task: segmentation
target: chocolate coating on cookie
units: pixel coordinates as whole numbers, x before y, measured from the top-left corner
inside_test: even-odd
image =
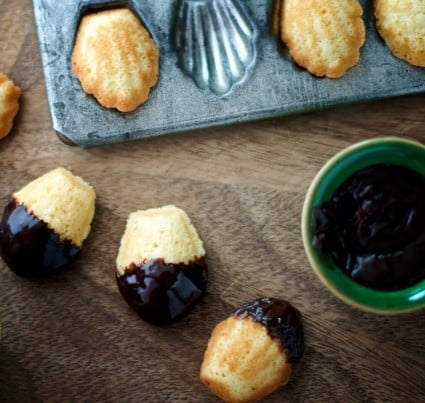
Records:
[[[140,265],[132,264],[125,271],[125,275],[116,274],[118,287],[126,302],[139,314],[141,318],[153,324],[160,325],[168,325],[183,317],[204,294],[207,286],[208,274],[205,258],[201,257],[186,264],[165,263],[163,259],[155,259]]]
[[[0,254],[9,267],[17,274],[23,277],[40,277],[49,274],[58,270],[69,264],[79,257],[81,249],[68,240],[62,241],[57,233],[50,229],[46,223],[27,211],[25,206],[17,202],[15,198],[11,197],[5,207],[0,225]]]
[[[265,297],[255,300],[244,305],[234,312],[234,316],[241,318],[250,317],[255,321],[264,325],[271,337],[279,339],[283,348],[287,353],[287,362],[295,364],[301,360],[304,350],[304,337],[303,326],[300,312],[288,302],[283,300]]]

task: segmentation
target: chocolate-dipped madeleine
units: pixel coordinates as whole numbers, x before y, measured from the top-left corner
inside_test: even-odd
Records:
[[[12,194],[5,207],[0,225],[0,254],[9,267],[17,274],[24,277],[40,277],[56,271],[66,266],[75,260],[80,254],[83,242],[88,236],[95,209],[95,190],[81,178],[72,174],[69,170],[59,167],[41,176],[28,184],[20,190]]]
[[[304,349],[304,340],[302,320],[299,311],[286,301],[272,298],[262,298],[246,304],[237,310],[228,318],[217,325],[212,332],[200,371],[200,379],[212,392],[224,401],[233,402],[252,402],[263,398],[288,382],[290,378],[294,367],[302,357]]]
[[[124,234],[122,238],[117,258],[117,270],[116,277],[119,290],[126,301],[144,320],[157,325],[167,325],[183,317],[204,294],[206,290],[208,275],[204,248],[195,228],[187,215],[183,210],[172,205],[137,211],[130,214]]]

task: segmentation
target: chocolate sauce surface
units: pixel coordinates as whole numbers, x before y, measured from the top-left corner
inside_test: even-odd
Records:
[[[123,275],[116,274],[117,284],[122,295],[127,302],[139,315],[143,319],[155,325],[167,325],[172,323],[186,315],[196,302],[200,300],[205,293],[208,279],[208,273],[205,258],[201,257],[188,264],[178,263],[167,263],[162,259],[155,259],[140,265],[133,264],[128,267]]]
[[[59,235],[49,228],[46,223],[27,211],[24,205],[20,205],[12,196],[6,204],[0,224],[0,254],[8,266],[17,274],[23,277],[41,277],[52,273],[66,266],[80,256],[80,248],[68,241],[61,241]]]
[[[382,291],[395,291],[414,285],[425,278],[425,177],[417,172],[401,166],[388,164],[376,164],[361,170],[350,177],[336,190],[331,200],[313,211],[313,244],[319,251],[330,255],[345,274],[364,286]]]
[[[288,302],[280,299],[266,297],[255,300],[244,305],[234,312],[234,316],[241,318],[251,317],[255,321],[265,326],[270,336],[279,340],[284,351],[286,351],[287,361],[294,364],[301,360],[304,350],[304,333],[301,315],[299,311]]]

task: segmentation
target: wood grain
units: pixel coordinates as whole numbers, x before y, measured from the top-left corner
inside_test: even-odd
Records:
[[[10,75],[23,90],[22,105],[12,133],[0,143],[0,199],[6,201],[8,195],[48,170],[60,165],[70,168],[90,182],[97,191],[96,216],[81,258],[71,269],[44,281],[29,281],[17,277],[1,261],[0,266],[0,313],[2,320],[2,337],[0,347],[0,401],[11,402],[53,401],[206,402],[218,401],[198,382],[199,367],[212,328],[243,303],[261,296],[282,297],[292,302],[303,314],[306,334],[305,355],[290,384],[267,398],[267,402],[315,402],[332,400],[338,402],[417,402],[425,400],[424,336],[425,318],[422,312],[390,317],[364,313],[341,302],[328,292],[311,271],[303,250],[300,229],[300,216],[305,193],[316,172],[334,153],[355,142],[382,135],[395,135],[425,142],[425,95],[421,94],[350,106],[301,115],[225,127],[207,129],[85,150],[64,145],[52,130],[40,62],[37,38],[30,0],[0,1],[0,70]],[[164,205],[174,203],[188,212],[205,244],[210,272],[208,294],[187,318],[168,328],[154,327],[140,320],[119,295],[114,277],[116,253],[128,214],[137,209]]]

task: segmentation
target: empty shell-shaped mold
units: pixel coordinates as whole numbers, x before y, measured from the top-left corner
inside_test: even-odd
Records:
[[[183,72],[194,80],[197,86],[203,89],[208,89],[218,95],[225,95],[236,85],[244,80],[248,75],[256,60],[256,54],[255,43],[258,35],[256,27],[244,4],[237,0],[180,0],[178,4],[175,41],[180,66]]]

